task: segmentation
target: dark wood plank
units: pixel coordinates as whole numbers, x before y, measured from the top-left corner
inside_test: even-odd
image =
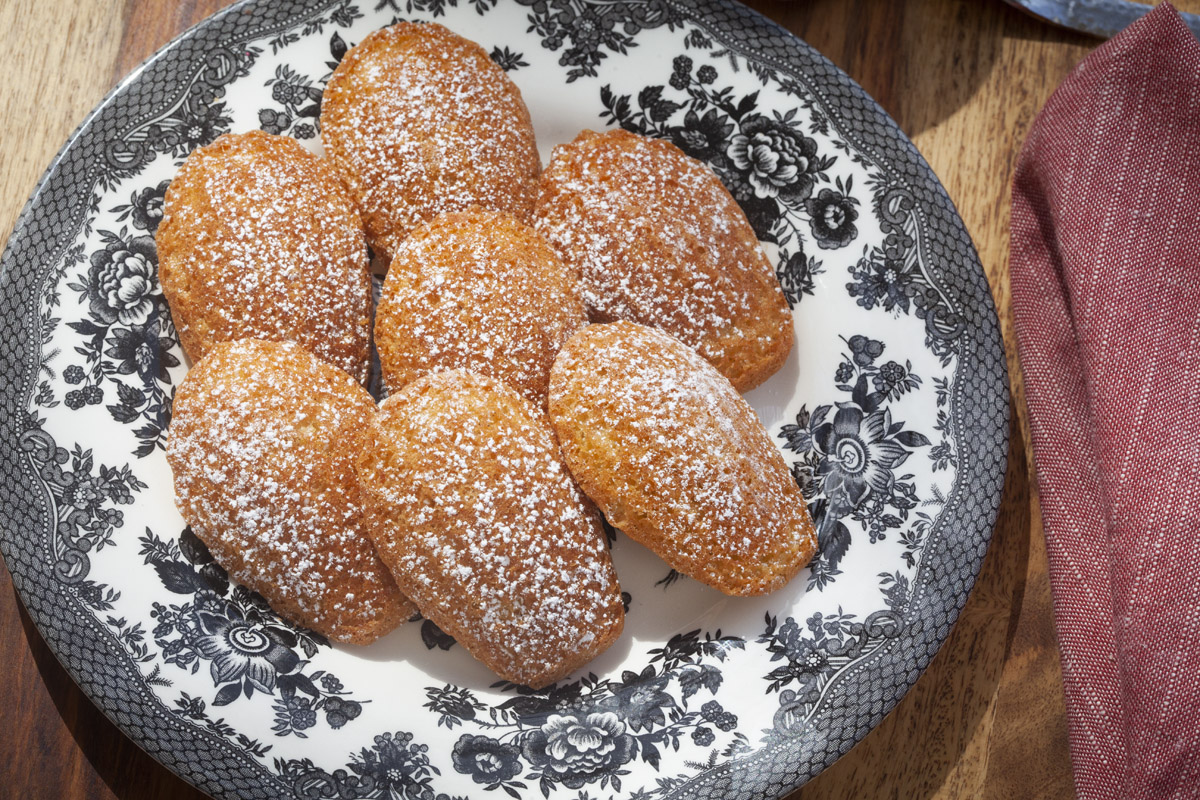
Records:
[[[112,82],[116,83],[159,49],[185,30],[231,4],[230,0],[125,0],[121,42],[112,70]]]
[[[985,565],[958,625],[923,677],[886,720],[851,752],[792,798],[949,798],[1070,797],[1072,793],[1058,655],[1054,636],[1047,567],[1028,446],[1022,379],[1013,343],[1007,279],[1009,186],[1017,152],[1033,117],[1055,87],[1097,42],[1085,37],[1049,28],[996,2],[848,0],[753,0],[750,4],[824,52],[879,101],[930,160],[974,237],[995,297],[1008,349],[1013,396],[1012,450],[1000,516]],[[0,233],[7,234],[25,197],[54,151],[104,91],[178,33],[227,4],[227,0],[91,0],[86,4],[9,0],[0,6],[6,51],[25,59],[20,79],[0,89],[0,109],[17,135],[8,140],[0,180]],[[0,705],[0,796],[140,800],[153,797],[193,799],[202,796],[149,758],[112,726],[69,680],[19,606],[8,573],[0,567],[0,665],[8,678],[10,701]],[[1183,0],[1178,7],[1200,12],[1200,0]],[[29,61],[34,52],[55,70]]]

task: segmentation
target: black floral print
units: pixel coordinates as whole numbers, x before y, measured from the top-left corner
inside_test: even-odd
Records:
[[[611,53],[627,53],[629,48],[634,46],[634,35],[641,29],[666,25],[673,29],[682,22],[679,12],[664,0],[648,2],[629,2],[623,0],[601,3],[587,2],[583,0],[517,0],[530,8],[530,28],[541,37],[543,46],[552,51],[561,51],[558,63],[566,68],[566,81],[570,83],[584,77],[596,77],[598,64]]]
[[[679,148],[692,157],[702,161],[712,161],[722,154],[735,126],[715,109],[709,109],[701,116],[694,110],[687,110],[681,125],[671,129],[671,139]]]
[[[663,647],[653,650],[651,662],[639,673],[626,670],[618,680],[601,680],[593,676],[539,691],[504,683],[497,684],[517,695],[489,709],[469,690],[448,686],[428,688],[426,707],[440,714],[439,726],[479,725],[481,733],[463,733],[453,751],[454,769],[491,789],[502,788],[511,794],[535,782],[546,797],[561,788],[579,789],[590,784],[619,791],[628,766],[638,760],[657,766],[663,746],[676,750],[688,739],[694,746],[709,747],[721,737],[729,754],[745,745],[746,735],[736,731],[737,718],[713,698],[691,710],[688,701],[702,691],[715,696],[722,684],[722,671],[708,660],[719,662],[745,645],[741,639],[693,631],[675,636]]]
[[[888,436],[891,426],[890,413],[885,409],[867,413],[852,404],[840,404],[831,421],[825,421],[826,415],[818,414],[819,424],[813,426],[812,440],[816,451],[821,458],[818,474],[823,480],[823,489],[827,494],[840,496],[852,506],[856,506],[871,489],[881,493],[889,492],[894,481],[894,471],[909,455],[908,450],[896,440]]]
[[[301,732],[314,726],[317,721],[317,713],[312,707],[312,701],[308,698],[294,695],[289,698],[276,702],[273,706],[275,712],[276,730],[290,730],[298,736],[306,736]]]
[[[722,731],[730,731],[736,728],[738,720],[737,716],[724,709],[719,702],[714,700],[706,703],[701,707],[701,715],[703,719],[709,722]]]
[[[346,700],[333,694],[326,697],[324,709],[327,723],[331,729],[339,729],[352,720],[357,718],[362,712],[362,705],[356,701]],[[323,687],[332,692],[328,685],[322,678]],[[336,681],[339,691],[341,687],[340,683]],[[324,677],[333,677],[328,675]]]
[[[843,362],[851,371],[847,373],[845,378],[838,378],[840,383],[845,383],[852,377],[854,368],[869,368],[877,358],[881,356],[884,350],[884,342],[861,335],[853,335],[846,343],[849,348],[852,363]],[[839,375],[843,374],[839,366]]]
[[[431,784],[433,777],[441,771],[431,764],[426,745],[414,742],[413,733],[397,731],[374,736],[372,746],[352,755],[347,769],[337,769],[331,773],[315,766],[310,759],[276,760],[275,767],[280,777],[291,784],[298,797],[334,797],[346,800],[377,798],[388,800],[466,800],[435,792]]]
[[[265,693],[274,692],[277,676],[289,672],[296,667],[300,659],[291,649],[295,644],[295,638],[285,630],[244,619],[238,609],[220,609],[226,613],[220,614],[198,609],[196,614],[201,635],[195,637],[194,646],[200,657],[211,660],[210,668],[214,684],[219,685],[231,682],[239,682]]]
[[[911,362],[907,361],[902,365],[894,361],[888,361],[880,367],[878,373],[871,378],[875,390],[890,399],[895,399],[908,392],[917,389],[921,384],[921,379],[913,373]]]
[[[884,342],[857,334],[844,341],[848,349],[836,371],[837,389],[850,394],[849,400],[819,407],[811,413],[803,407],[794,424],[783,425],[784,448],[803,454],[793,469],[798,483],[810,499],[810,511],[818,527],[818,554],[810,566],[809,585],[821,590],[841,574],[838,565],[851,545],[852,534],[843,520],[850,517],[865,525],[872,543],[886,538],[889,530],[904,528],[916,503],[916,491],[911,475],[897,473],[914,450],[931,445],[930,438],[895,421],[884,403],[920,386],[921,378],[912,372],[910,362],[888,361],[881,366],[876,363],[886,349]],[[901,536],[907,542],[919,547],[918,521]]]
[[[314,138],[317,134],[316,121],[319,115],[324,81],[319,85],[311,78],[302,75],[286,65],[279,65],[274,74],[265,84],[271,88],[271,98],[280,108],[261,108],[258,115],[259,125],[264,132],[276,135],[288,134],[299,140]],[[333,50],[339,49],[344,56],[345,44],[338,36],[330,45]]]
[[[154,381],[170,383],[168,368],[179,365],[179,360],[170,352],[175,344],[173,337],[161,335],[163,326],[159,318],[153,318],[144,323],[126,328],[113,328],[109,339],[110,345],[104,352],[113,362],[115,375],[139,374],[144,384],[150,384]]]
[[[857,229],[854,223],[858,216],[856,208],[858,201],[851,195],[828,188],[824,188],[814,197],[809,198],[805,203],[810,219],[810,228],[818,246],[824,249],[834,249],[844,247],[857,237]]]
[[[888,609],[874,612],[861,622],[856,614],[842,612],[840,607],[835,614],[813,613],[802,626],[795,618],[787,617],[782,623],[769,613],[765,616],[766,626],[758,641],[766,646],[773,662],[784,662],[763,677],[768,683],[767,692],[780,692],[780,704],[791,716],[787,727],[797,726],[814,708],[830,679],[846,666],[900,633],[901,627],[895,611],[907,602],[908,582],[901,577],[886,574],[880,579]]]
[[[530,65],[524,60],[524,55],[519,52],[513,52],[507,47],[501,48],[496,46],[489,55],[495,63],[507,72],[511,72]]]
[[[880,304],[886,311],[906,312],[910,310],[913,298],[917,297],[922,287],[910,264],[900,257],[889,256],[877,250],[865,256],[851,270],[851,274],[856,280],[846,285],[850,296],[857,298],[857,304],[868,310]]]
[[[122,136],[106,149],[98,184],[102,190],[110,191],[121,181],[136,176],[162,153],[176,159],[183,159],[195,148],[209,144],[230,128],[231,120],[223,99],[227,85],[246,75],[262,52],[257,46],[220,48],[211,52],[202,69],[184,93],[157,117]],[[144,228],[135,220],[135,228],[153,230],[149,226]]]
[[[264,108],[259,111],[259,119],[260,129],[269,134],[275,135],[279,135],[284,133],[292,123],[292,118],[286,114],[273,109]]]
[[[272,747],[237,731],[222,718],[213,719],[209,714],[207,704],[200,698],[191,696],[186,692],[181,692],[174,702],[172,709],[176,715],[191,722],[210,733],[225,738],[247,754],[263,759]],[[169,681],[161,678],[161,685],[169,685]]]
[[[155,310],[154,294],[156,289],[157,255],[154,239],[149,236],[128,239],[113,235],[105,248],[91,255],[88,276],[89,307],[94,318],[106,324],[118,322],[127,325],[145,322]]]
[[[131,236],[124,227],[119,232],[99,231],[104,247],[91,254],[85,279],[66,282],[88,305],[90,318],[68,323],[68,327],[86,338],[74,351],[84,357],[85,365],[71,364],[63,371],[68,384],[80,387],[68,390],[64,398],[66,407],[73,410],[105,401],[105,383],[116,388],[118,402],[105,406],[115,421],[123,423],[144,422],[135,432],[139,443],[134,453],[143,458],[163,446],[161,435],[169,421],[171,376],[168,370],[181,364],[172,351],[178,342],[157,279],[157,252],[151,236]],[[120,378],[135,375],[140,379],[133,385]]]
[[[648,666],[641,674],[626,672],[621,681],[610,684],[614,695],[603,704],[614,711],[628,726],[631,731],[638,732],[667,724],[667,714],[678,706],[667,691],[669,680],[667,675],[657,675],[652,667]]]
[[[155,186],[149,186],[133,192],[129,203],[114,207],[111,211],[118,214],[117,221],[123,223],[127,218],[136,229],[146,231],[152,235],[155,233],[163,217],[166,191],[170,183],[168,179]]]
[[[484,706],[476,700],[473,694],[467,690],[452,686],[448,684],[442,688],[429,688],[426,693],[429,701],[423,706],[440,715],[438,724],[451,728],[464,722],[475,719],[477,712],[484,710]]]
[[[527,760],[546,778],[577,790],[587,783],[610,777],[634,757],[634,738],[627,732],[625,723],[614,712],[594,712],[551,716],[544,725],[524,741],[522,751]]]
[[[815,277],[824,272],[823,264],[815,259],[807,256],[800,242],[797,242],[796,250],[776,268],[776,276],[787,301],[793,306],[799,303],[803,296],[813,294],[815,289]]]
[[[690,76],[693,65],[693,60],[689,57],[685,55],[679,55],[673,61],[673,72],[669,81],[672,88],[679,90],[685,90],[690,82]]]
[[[931,281],[918,257],[917,225],[913,212],[914,202],[912,194],[900,187],[879,184],[873,196],[873,205],[885,236],[882,246],[864,247],[862,257],[850,269],[851,281],[846,284],[847,291],[861,307],[868,310],[879,307],[896,315],[911,314],[924,321],[926,329],[925,344],[946,366],[952,358],[951,343],[961,331],[962,318],[951,306],[947,298]]]
[[[442,650],[448,650],[457,643],[454,638],[440,629],[437,625],[430,620],[424,618],[421,622],[421,633],[422,641],[428,649],[434,649],[435,647]]]
[[[812,191],[818,166],[816,142],[781,121],[755,114],[741,120],[738,133],[731,138],[726,153],[733,166],[745,174],[757,197],[777,197],[783,202],[788,203],[806,199]]]
[[[260,694],[273,696],[274,734],[306,738],[305,731],[315,726],[322,712],[331,730],[341,728],[361,714],[361,703],[349,699],[341,681],[323,669],[306,674],[308,659],[329,643],[318,634],[280,620],[261,597],[240,586],[231,587],[225,571],[214,562],[206,546],[188,529],[184,529],[177,542],[165,540],[148,531],[141,537],[143,562],[153,567],[167,591],[192,598],[180,604],[153,603],[151,616],[157,623],[152,632],[156,644],[161,647],[165,663],[195,672],[206,662],[216,691],[211,705],[222,706]]]
[[[120,597],[119,591],[90,578],[92,555],[112,545],[116,533],[125,523],[124,512],[115,506],[132,505],[136,494],[147,488],[127,465],[119,468],[96,463],[92,451],[75,446],[71,451],[61,447],[42,428],[43,420],[30,415],[23,420],[25,429],[20,438],[20,446],[54,501],[54,525],[49,544],[55,578],[93,612],[109,612]],[[144,633],[139,625],[129,626],[125,620],[107,616],[103,621],[136,661],[148,661],[154,657],[144,642]]]
[[[500,785],[515,778],[522,770],[520,749],[513,745],[504,743],[486,736],[465,735],[457,742],[452,751],[452,761],[456,771],[469,775],[476,783],[494,785]]]
[[[86,338],[75,352],[84,356],[84,365],[71,365],[64,369],[65,383],[80,387],[67,391],[64,400],[68,410],[103,403],[107,384],[115,388],[118,401],[105,407],[114,420],[122,423],[143,422],[136,432],[138,440],[136,455],[143,458],[163,446],[162,435],[170,418],[170,368],[179,366],[179,359],[173,353],[176,343],[175,331],[157,279],[157,253],[153,236],[131,236],[124,227],[119,231],[100,231],[103,248],[91,254],[85,280],[66,282],[88,305],[90,317],[66,325]],[[158,187],[148,196],[134,194],[134,204],[126,211],[135,218],[138,200],[154,197]],[[120,378],[137,374],[138,382],[130,385]],[[155,205],[146,199],[146,208]]]
[[[211,113],[185,116],[182,120],[178,132],[178,145],[180,149],[190,152],[196,148],[210,144],[225,130],[230,120]]]
[[[441,772],[430,764],[427,754],[428,746],[413,743],[413,734],[405,732],[384,733],[374,738],[374,746],[369,749],[364,748],[356,759],[351,762],[351,768],[379,791],[379,796],[404,800],[415,800],[433,797],[428,785],[432,776]]]

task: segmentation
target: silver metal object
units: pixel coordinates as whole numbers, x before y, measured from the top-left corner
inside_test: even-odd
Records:
[[[1109,38],[1153,9],[1151,6],[1126,0],[1004,0],[1010,4],[1057,25],[1073,29],[1103,38]],[[1193,33],[1200,37],[1200,15],[1180,12],[1180,16]]]

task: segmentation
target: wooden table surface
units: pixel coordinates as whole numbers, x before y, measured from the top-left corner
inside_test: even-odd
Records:
[[[1013,397],[1011,452],[999,521],[976,587],[955,629],[927,671],[889,717],[840,761],[792,796],[792,800],[847,798],[1064,798],[1073,797],[1060,669],[1052,618],[1046,559],[1030,453],[1021,374],[1015,355],[1007,269],[1010,184],[1017,153],[1035,114],[1072,67],[1098,43],[1094,39],[1048,27],[995,0],[755,0],[749,3],[823,52],[867,90],[910,136],[947,188],[974,239],[998,306],[1008,357]],[[0,88],[3,146],[0,150],[0,236],[6,239],[28,194],[60,146],[111,86],[177,33],[227,4],[228,0],[3,0],[0,4],[0,32],[10,77]],[[6,570],[0,566],[0,675],[5,676],[7,701],[0,704],[0,796],[27,798],[201,798],[196,791],[153,761],[106,720],[68,678],[26,616]],[[1200,0],[1176,4],[1198,12]]]

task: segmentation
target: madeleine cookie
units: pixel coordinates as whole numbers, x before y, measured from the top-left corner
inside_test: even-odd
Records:
[[[698,351],[742,392],[761,384],[785,362],[794,340],[791,314],[772,267],[744,214],[712,170],[669,143],[617,129],[601,133],[585,131],[570,143],[556,147],[541,179],[534,226],[582,276],[584,297],[593,322],[628,320],[665,330]]]
[[[372,33],[345,54],[324,91],[320,119],[324,148],[360,204],[371,246],[377,254],[390,259],[401,241],[421,222],[445,211],[461,210],[473,204],[508,212],[527,221],[533,206],[540,163],[529,113],[516,86],[480,46],[438,25],[401,22]]]
[[[624,610],[598,513],[572,482],[545,414],[510,387],[494,379],[459,370],[426,374],[383,402],[358,461],[359,476],[369,496],[369,527],[379,553],[419,610],[503,679],[537,688],[559,680],[607,648],[623,630]]]
[[[339,641],[365,644],[396,627],[415,612],[377,556],[363,525],[363,497],[352,463],[376,409],[372,398],[344,372],[319,360],[295,344],[247,339],[218,345],[188,373],[176,392],[165,452],[174,477],[177,504],[186,522],[233,578],[263,595],[277,613]]]
[[[817,539],[803,496],[781,455],[751,407],[722,375],[691,349],[661,331],[626,322],[586,326],[564,345],[550,375],[549,413],[564,456],[576,480],[614,526],[660,555],[675,569],[732,596],[765,594],[781,587],[812,559]]]
[[[256,131],[244,134],[226,134],[189,156],[165,194],[165,216],[156,234],[160,280],[185,352],[195,363],[219,342],[248,338],[295,341],[363,383],[367,377],[370,303],[367,251],[363,227],[351,197],[329,165],[289,138]]]
[[[550,369],[561,345],[588,320],[578,290],[578,277],[566,268],[551,247],[529,227],[508,214],[476,208],[444,214],[417,228],[397,249],[385,280],[374,331],[385,380],[393,393],[424,373],[459,368],[505,380],[527,398],[544,409]]]

